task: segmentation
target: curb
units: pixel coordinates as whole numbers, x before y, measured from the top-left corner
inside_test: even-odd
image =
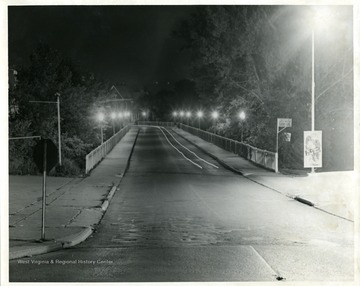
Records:
[[[14,247],[13,251],[10,248],[9,253],[9,260],[17,259],[25,257],[30,257],[36,255],[44,254],[50,252],[51,252],[63,249],[61,243],[54,243],[54,241],[50,244],[46,245],[42,245],[30,247],[25,248],[27,249],[21,249],[24,247]]]
[[[113,186],[106,198],[103,202],[101,206],[102,211],[105,213],[114,195],[126,173],[130,165],[130,161],[136,144],[138,136],[140,132],[140,127],[137,132],[136,136],[131,149],[124,172],[122,175],[120,180],[118,184]]]
[[[309,206],[313,207],[316,205],[310,201],[297,196],[293,198],[293,199]]]
[[[61,243],[63,249],[64,248],[68,248],[76,245],[79,244],[88,238],[93,232],[93,228],[91,227],[84,227],[86,228],[82,231],[74,235],[72,235],[56,240]]]
[[[42,245],[29,247],[24,246],[14,247],[12,251],[10,248],[9,255],[9,260],[12,260],[26,257],[30,257],[56,251],[74,246],[79,244],[85,240],[93,233],[93,229],[91,227],[87,227],[78,233],[49,242],[48,241],[46,245]]]

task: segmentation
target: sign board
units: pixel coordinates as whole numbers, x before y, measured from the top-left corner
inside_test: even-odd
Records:
[[[284,140],[287,142],[291,142],[291,133],[287,132],[284,132]]]
[[[51,140],[52,139],[41,139],[36,145],[33,153],[33,157],[34,161],[38,168],[40,172],[44,172],[44,157],[45,151],[44,153],[45,143],[46,145],[46,171],[49,172],[58,162],[58,150],[56,146]]]
[[[321,168],[322,166],[322,131],[304,131],[304,168]]]
[[[278,118],[277,121],[278,127],[284,127],[282,128],[292,127],[292,119],[290,118]]]

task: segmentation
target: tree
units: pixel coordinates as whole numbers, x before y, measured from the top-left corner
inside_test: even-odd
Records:
[[[311,109],[311,28],[308,24],[308,15],[312,7],[302,6],[201,6],[190,21],[183,23],[175,34],[185,40],[185,49],[190,50],[193,56],[192,67],[192,76],[202,99],[208,100],[214,105],[219,107],[223,117],[219,119],[218,132],[239,140],[239,128],[245,128],[246,141],[258,147],[274,151],[276,134],[276,117],[293,117],[292,140],[291,144],[280,142],[281,165],[298,168],[302,167],[303,131],[310,129]],[[351,168],[352,146],[340,141],[334,143],[334,134],[340,135],[345,130],[351,140],[353,122],[352,61],[352,23],[351,10],[347,7],[330,7],[337,20],[336,24],[328,25],[318,34],[322,37],[316,41],[317,60],[316,65],[317,97],[316,126],[323,129],[324,139],[325,169],[344,168]],[[241,126],[236,116],[240,109],[248,114],[245,127]],[[345,159],[340,158],[334,150],[347,148]],[[347,167],[341,162],[350,162]]]
[[[66,59],[57,51],[44,44],[40,44],[31,55],[29,66],[18,67],[18,84],[9,90],[9,100],[15,108],[9,114],[9,127],[10,137],[29,136],[40,136],[51,139],[54,143],[58,144],[57,115],[56,104],[33,103],[29,101],[39,101],[56,102],[56,93],[60,93],[62,146],[63,152],[63,166],[56,168],[55,174],[62,175],[75,175],[80,173],[84,167],[84,156],[95,147],[100,141],[98,133],[94,126],[92,107],[97,98],[108,91],[107,86],[97,81],[91,74],[80,76],[80,72],[75,69],[70,60]],[[32,140],[10,141],[9,153],[10,163],[10,173],[27,174],[36,172],[35,166],[32,162],[32,152],[35,142]]]

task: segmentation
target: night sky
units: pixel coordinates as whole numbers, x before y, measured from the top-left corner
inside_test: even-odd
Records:
[[[106,76],[113,80],[136,84],[141,84],[153,81],[171,80],[183,77],[183,67],[177,64],[184,62],[176,56],[179,54],[180,43],[171,38],[171,32],[175,25],[190,15],[196,6],[31,6],[9,7],[8,11],[9,31],[9,67],[28,64],[30,54],[34,49],[39,41],[46,43],[58,50],[64,55],[70,57],[76,65],[87,71]]]

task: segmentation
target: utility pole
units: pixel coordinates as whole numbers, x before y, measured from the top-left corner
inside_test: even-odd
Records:
[[[55,95],[57,96],[57,102],[58,118],[58,134],[59,156],[59,165],[62,166],[62,162],[61,149],[61,131],[60,114],[60,93],[57,92]]]

